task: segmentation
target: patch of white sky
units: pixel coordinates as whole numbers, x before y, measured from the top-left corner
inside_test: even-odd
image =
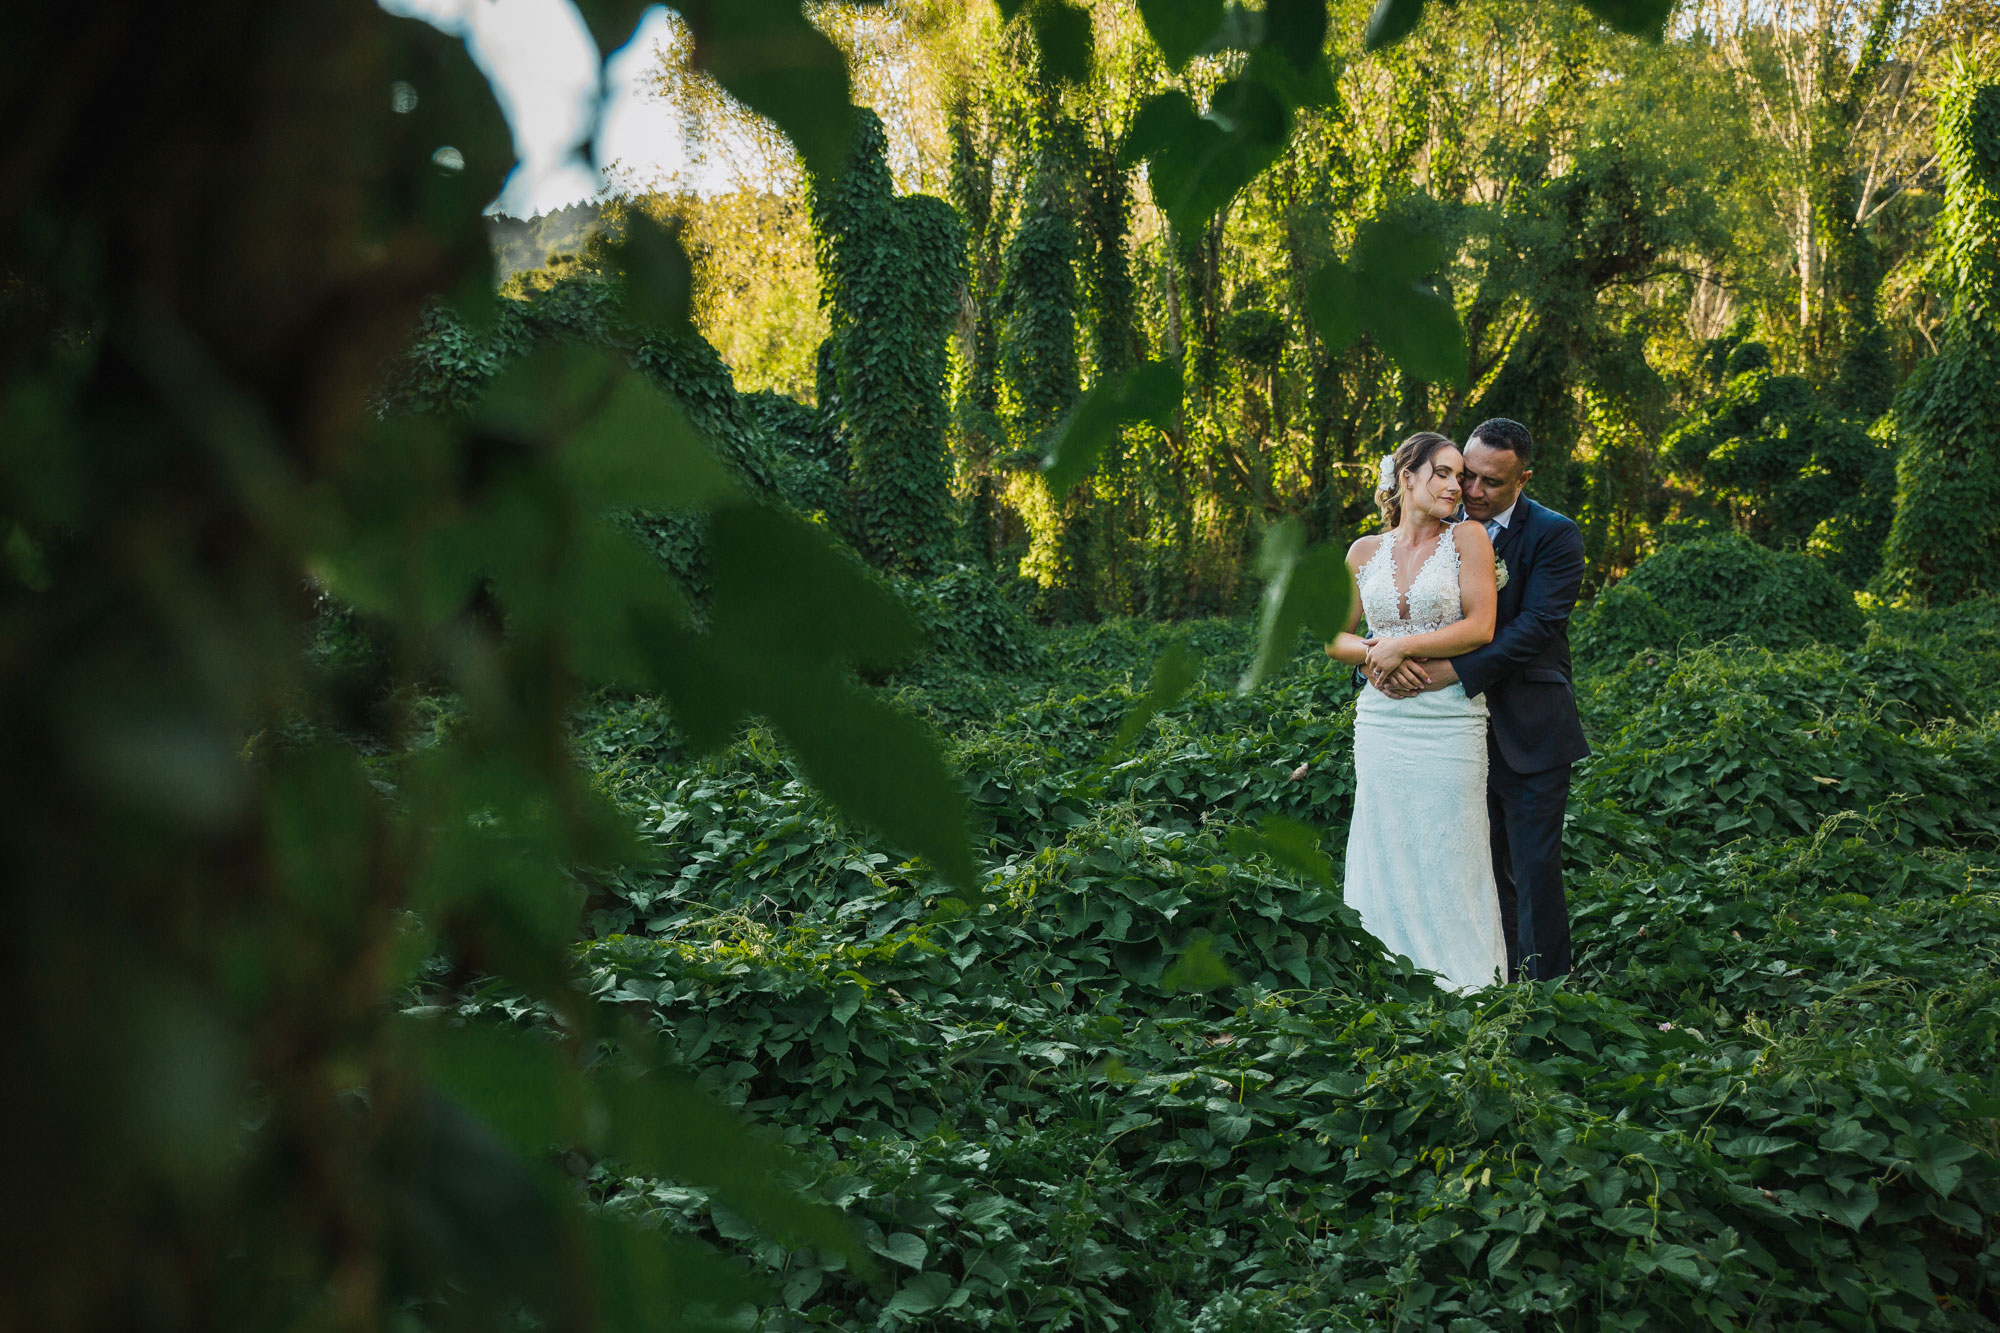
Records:
[[[647,9],[631,37],[603,63],[586,24],[570,0],[378,0],[388,12],[422,19],[465,41],[472,58],[490,81],[513,134],[517,165],[488,211],[528,217],[605,195],[612,181],[639,190],[669,180],[699,190],[726,188],[726,183],[689,159],[682,117],[654,88],[662,49],[671,50],[682,32],[663,5]]]

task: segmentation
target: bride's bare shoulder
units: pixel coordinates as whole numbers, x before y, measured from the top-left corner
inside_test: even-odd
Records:
[[[1350,545],[1346,559],[1350,565],[1365,564],[1375,553],[1383,539],[1382,534],[1366,534],[1358,538]]]
[[[1483,524],[1475,521],[1465,520],[1453,525],[1451,531],[1454,542],[1461,555],[1469,555],[1484,552],[1490,554],[1492,550],[1492,542]]]

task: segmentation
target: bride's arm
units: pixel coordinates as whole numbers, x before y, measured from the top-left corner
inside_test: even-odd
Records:
[[[1349,613],[1346,629],[1324,648],[1327,655],[1347,665],[1357,667],[1362,666],[1373,641],[1359,636],[1352,632],[1359,620],[1360,610],[1358,587],[1360,572],[1374,553],[1377,545],[1383,539],[1379,536],[1365,536],[1353,542],[1345,559],[1356,582],[1357,594]]]
[[[1480,523],[1463,521],[1452,528],[1449,535],[1457,546],[1462,618],[1435,631],[1383,640],[1366,650],[1366,669],[1372,674],[1393,672],[1405,659],[1451,657],[1484,646],[1493,639],[1497,602],[1496,574],[1491,541]]]

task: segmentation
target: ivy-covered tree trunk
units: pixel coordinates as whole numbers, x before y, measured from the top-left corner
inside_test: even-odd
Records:
[[[973,546],[989,566],[999,557],[1002,517],[994,460],[1004,449],[1004,433],[999,420],[997,311],[1010,202],[996,186],[996,134],[990,124],[983,124],[968,97],[951,105],[946,122],[951,151],[948,195],[967,226],[967,275],[959,317],[959,356],[954,435],[962,484],[967,486],[968,523]]]
[[[963,226],[949,204],[931,196],[896,197],[888,166],[884,128],[874,113],[861,110],[847,171],[835,182],[813,181],[812,199],[825,303],[830,313],[830,359],[839,433],[848,448],[849,476],[847,519],[851,538],[878,569],[927,576],[943,568],[956,546],[945,441],[949,417],[946,399],[947,341],[965,275]]]
[[[1940,100],[1937,133],[1945,201],[1937,238],[1952,300],[1939,353],[1921,366],[1899,395],[1895,411],[1901,451],[1897,467],[1896,511],[1885,551],[1881,586],[1888,594],[1920,602],[1949,603],[2000,587],[2000,514],[1990,502],[1990,479],[2000,465],[2000,83],[1981,81],[1968,61],[1956,61]]]
[[[1077,341],[1079,245],[1067,164],[1057,145],[1046,145],[1030,184],[1023,219],[1009,244],[1002,296],[1001,362],[1017,446],[1035,450],[1077,401],[1081,391]],[[1066,619],[1091,613],[1092,593],[1088,556],[1070,532],[1091,500],[1092,487],[1083,483],[1060,502],[1051,499],[1032,539],[1030,559],[1038,578],[1055,591],[1051,609]]]

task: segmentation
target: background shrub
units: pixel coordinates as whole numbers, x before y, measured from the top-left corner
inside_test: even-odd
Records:
[[[1686,624],[1697,638],[1707,643],[1738,634],[1765,648],[1786,649],[1819,642],[1848,646],[1860,641],[1864,622],[1851,594],[1836,580],[1823,563],[1807,555],[1766,549],[1739,535],[1717,533],[1668,548],[1637,565],[1621,585],[1646,594],[1672,619]]]

